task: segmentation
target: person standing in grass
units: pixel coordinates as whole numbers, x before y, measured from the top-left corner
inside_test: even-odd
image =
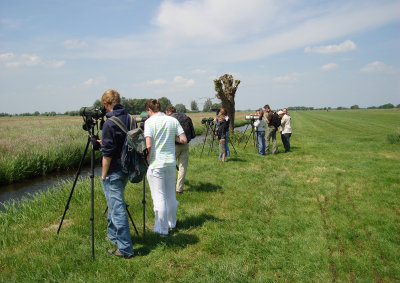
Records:
[[[124,198],[124,192],[127,181],[127,175],[122,172],[119,161],[126,134],[112,121],[108,119],[104,123],[102,131],[101,149],[102,155],[102,175],[103,189],[107,203],[108,208],[107,223],[107,235],[106,240],[117,245],[116,249],[107,250],[108,253],[119,257],[130,258],[133,256],[133,246],[130,234],[129,224],[126,212],[126,204]],[[107,111],[106,117],[109,118],[113,116],[117,117],[130,129],[130,118],[121,104],[120,94],[112,89],[108,89],[103,95],[101,100]]]
[[[228,128],[226,129],[225,138],[225,150],[226,156],[224,157],[230,157],[229,140],[229,127],[230,119],[228,115],[227,117],[227,111],[225,108],[221,108],[219,112],[219,115],[222,115],[224,120],[228,124]],[[217,126],[219,126],[217,119],[215,117],[214,121]],[[222,156],[220,153],[219,157],[222,158]]]
[[[267,120],[268,126],[266,140],[266,154],[269,154],[269,150],[270,140],[272,137],[273,146],[272,150],[272,154],[276,154],[278,150],[278,147],[276,138],[276,134],[277,128],[273,123],[274,115],[275,113],[271,110],[269,105],[268,104],[264,106],[264,110],[268,113],[263,117]]]
[[[216,119],[216,121],[218,124],[217,134],[219,142],[219,149],[222,163],[223,162],[225,162],[226,152],[226,132],[228,131],[229,127],[229,125],[225,119],[226,118],[222,115],[219,115]]]
[[[265,155],[265,131],[267,123],[264,117],[263,118],[264,114],[262,109],[258,109],[260,110],[257,110],[255,115],[259,117],[258,119],[254,121],[254,126],[256,130],[257,135],[257,139],[259,148],[259,155]]]
[[[166,114],[177,119],[185,132],[187,140],[187,144],[182,144],[175,142],[175,156],[178,163],[178,175],[176,185],[176,193],[181,194],[183,193],[184,185],[185,178],[187,170],[189,158],[189,143],[191,139],[195,137],[195,133],[192,121],[190,117],[183,113],[176,113],[176,108],[171,105],[166,108]]]
[[[145,109],[149,117],[145,122],[145,128],[144,133],[146,141],[146,146],[148,150],[149,165],[147,173],[147,177],[153,202],[155,217],[153,231],[163,236],[168,236],[168,228],[174,229],[177,221],[176,216],[178,204],[175,193],[175,181],[176,177],[175,170],[176,163],[175,154],[175,141],[181,144],[187,144],[187,139],[183,129],[178,120],[172,117],[168,116],[161,112],[160,103],[155,99],[149,99],[145,105]]]
[[[292,133],[291,122],[291,118],[287,113],[286,115],[283,111],[279,111],[278,114],[281,118],[281,123],[280,130],[282,142],[284,146],[285,150],[285,153],[290,151],[290,138]]]

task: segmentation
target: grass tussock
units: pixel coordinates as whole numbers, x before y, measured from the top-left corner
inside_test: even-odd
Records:
[[[394,128],[400,117],[398,113],[387,111],[383,113],[323,112],[291,112],[293,123],[292,152],[259,157],[253,144],[235,143],[237,154],[231,149],[231,156],[226,163],[220,162],[215,151],[208,152],[209,144],[201,157],[202,145],[191,148],[189,165],[184,194],[178,196],[178,230],[165,239],[151,232],[154,217],[150,193],[146,184],[146,237],[142,236],[142,184],[128,184],[125,195],[131,213],[139,232],[139,236],[130,228],[136,256],[128,261],[106,255],[106,249],[112,248],[104,239],[106,232],[106,219],[103,215],[106,205],[99,178],[95,177],[95,263],[91,259],[91,224],[90,220],[91,194],[90,178],[84,178],[77,183],[60,235],[56,234],[71,188],[71,183],[62,184],[50,191],[17,203],[11,202],[5,205],[5,211],[0,212],[0,281],[13,282],[51,281],[64,282],[107,282],[111,280],[129,282],[256,282],[285,281],[392,282],[400,279],[400,165],[400,149],[398,144],[390,145],[385,143],[386,133]],[[278,146],[281,153],[283,148],[279,140]]]

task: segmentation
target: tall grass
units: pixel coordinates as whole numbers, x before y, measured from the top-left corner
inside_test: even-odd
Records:
[[[82,156],[86,145],[88,136],[87,132],[82,129],[82,117],[58,117],[6,117],[0,118],[0,131],[2,134],[0,137],[0,185],[16,182],[36,176],[45,175],[51,172],[69,169],[77,167]],[[201,135],[204,131],[205,127],[201,122],[202,118],[215,115],[215,113],[193,113],[195,114],[188,114],[192,117],[195,129],[197,135]],[[237,113],[236,127],[246,122],[244,119],[244,113]],[[86,162],[89,161],[90,153],[86,157]]]
[[[201,146],[192,148],[184,195],[178,195],[178,230],[167,238],[161,238],[151,232],[154,217],[149,190],[146,186],[146,238],[131,231],[136,256],[130,260],[123,260],[108,255],[105,250],[112,247],[104,240],[106,233],[106,220],[103,214],[106,205],[99,178],[95,178],[95,261],[91,262],[90,179],[84,179],[77,184],[60,236],[56,233],[71,187],[70,183],[62,184],[50,192],[44,193],[31,200],[8,204],[0,215],[0,281],[9,282],[55,281],[60,282],[107,282],[111,281],[138,282],[288,282],[394,282],[400,279],[400,145],[386,143],[386,135],[398,126],[400,119],[399,112],[350,111],[346,112],[291,112],[293,123],[292,152],[259,157],[252,146],[236,145],[237,155],[232,152],[232,157],[225,163],[220,162],[215,151],[200,158]],[[136,226],[142,226],[141,184],[128,184],[125,194]],[[279,141],[280,153],[284,149]]]

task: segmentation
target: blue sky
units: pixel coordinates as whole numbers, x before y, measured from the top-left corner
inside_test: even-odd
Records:
[[[361,107],[378,106],[387,103],[400,104],[400,0],[330,0],[279,0],[179,0],[156,1],[122,0],[110,1],[96,0],[37,0],[0,0],[0,93],[1,97],[0,112],[15,113],[77,110],[84,106],[89,106],[109,88],[117,89],[122,96],[129,98],[158,98],[166,95],[174,104],[183,103],[189,108],[191,100],[196,100],[200,108],[207,98],[216,98],[212,80],[228,72],[241,81],[236,96],[236,109],[255,109],[268,103],[275,109],[290,106],[337,107],[357,104]]]

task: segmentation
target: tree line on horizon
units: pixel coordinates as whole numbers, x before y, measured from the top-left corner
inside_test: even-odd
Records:
[[[203,105],[202,111],[200,110],[196,101],[192,100],[190,104],[190,109],[187,109],[184,104],[178,104],[174,105],[178,113],[186,113],[190,112],[192,113],[199,112],[210,112],[210,109],[215,108],[221,108],[221,103],[213,103],[211,98],[208,98]],[[121,97],[121,104],[125,107],[127,112],[134,115],[140,115],[144,110],[144,105],[148,99],[144,98],[144,99],[129,98]],[[41,113],[38,111],[31,113],[12,114],[1,112],[0,117],[23,116],[56,116],[60,115],[75,116],[80,116],[79,110],[74,110],[72,111],[67,111],[63,113],[57,113],[54,111]],[[318,108],[303,106],[291,106],[287,107],[289,111],[301,111],[324,110],[344,110],[351,109],[349,110],[363,109],[356,104],[349,107],[340,106],[335,108],[329,107]],[[379,106],[371,106],[364,109],[385,109],[400,108],[400,104],[395,105],[391,103],[387,103]],[[163,113],[169,105],[173,105],[170,100],[166,97],[162,97],[157,100],[160,102],[161,110]],[[96,100],[93,104],[94,107],[101,107],[102,105],[101,100]],[[248,111],[254,111],[253,109]]]

